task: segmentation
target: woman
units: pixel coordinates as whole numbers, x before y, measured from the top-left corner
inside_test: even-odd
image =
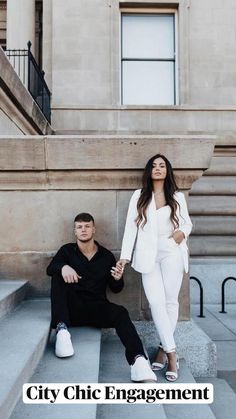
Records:
[[[153,319],[161,341],[155,360],[152,365],[153,370],[160,370],[167,364],[166,377],[167,381],[175,381],[178,377],[178,363],[174,334],[178,318],[178,296],[184,271],[188,273],[188,251],[186,240],[192,229],[192,224],[189,216],[184,194],[178,191],[171,164],[165,156],[157,154],[148,161],[143,174],[143,188],[135,191],[131,198],[128,211],[123,239],[120,260],[116,263],[120,269],[124,269],[125,265],[132,260],[132,267],[137,271],[142,273],[142,279],[144,290],[150,306]]]

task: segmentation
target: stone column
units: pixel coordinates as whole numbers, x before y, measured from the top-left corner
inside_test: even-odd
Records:
[[[53,30],[52,9],[52,0],[43,0],[43,68],[45,72],[45,79],[50,90],[51,88],[52,90],[52,34]]]
[[[35,0],[7,0],[7,49],[27,49],[27,44],[30,39],[32,46],[31,50],[34,55],[35,41]]]

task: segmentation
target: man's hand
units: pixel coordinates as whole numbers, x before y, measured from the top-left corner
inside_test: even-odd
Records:
[[[116,267],[112,267],[111,269],[111,273],[112,277],[116,280],[120,280],[123,274],[123,268],[120,266],[116,265]]]
[[[185,237],[184,233],[180,230],[176,231],[175,231],[172,236],[177,244],[180,244],[183,240]]]
[[[111,276],[112,274],[113,278],[117,280],[121,279],[122,276],[124,272],[125,265],[129,263],[129,260],[123,259],[122,259],[118,261],[117,260],[116,267],[112,267],[111,272]]]
[[[78,280],[81,279],[81,275],[80,277],[75,270],[68,265],[64,265],[61,271],[62,276],[65,282],[68,283],[78,283]]]

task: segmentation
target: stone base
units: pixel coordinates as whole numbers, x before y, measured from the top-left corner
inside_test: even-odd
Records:
[[[178,323],[175,334],[175,338],[179,356],[181,358],[185,358],[187,365],[194,377],[215,377],[217,374],[217,362],[216,345],[206,334],[203,330],[199,328],[195,322],[193,320],[189,321],[183,321]],[[146,347],[151,360],[154,358],[159,342],[154,324],[152,321],[140,321],[135,323],[138,332],[142,338]]]

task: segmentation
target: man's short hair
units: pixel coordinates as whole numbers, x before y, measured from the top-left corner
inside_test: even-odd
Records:
[[[94,225],[95,223],[94,219],[92,215],[88,213],[81,213],[79,214],[75,217],[74,222],[88,222],[92,221]]]

